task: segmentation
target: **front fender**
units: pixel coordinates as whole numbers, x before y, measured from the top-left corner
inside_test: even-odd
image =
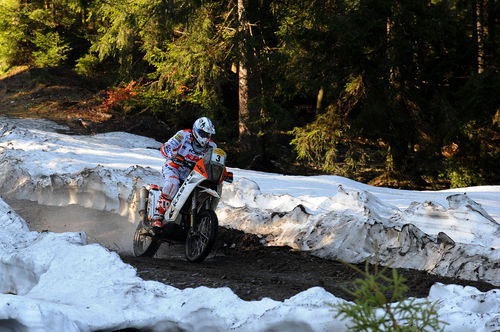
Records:
[[[192,170],[191,172],[183,183],[174,197],[171,204],[167,210],[165,214],[165,219],[170,222],[174,222],[188,199],[195,188],[199,186],[206,178],[200,174]]]

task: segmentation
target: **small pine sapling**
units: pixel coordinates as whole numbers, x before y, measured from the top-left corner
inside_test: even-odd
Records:
[[[403,331],[444,331],[445,322],[439,320],[436,308],[437,302],[431,303],[428,299],[405,298],[404,293],[409,289],[405,284],[406,280],[393,269],[391,278],[385,274],[386,268],[379,270],[377,263],[372,274],[369,270],[368,261],[364,271],[351,264],[345,263],[363,276],[353,282],[353,290],[345,288],[343,289],[354,297],[354,302],[340,302],[332,306],[336,312],[335,318],[339,318],[350,321],[349,326],[350,331],[383,332],[392,331],[396,332]]]

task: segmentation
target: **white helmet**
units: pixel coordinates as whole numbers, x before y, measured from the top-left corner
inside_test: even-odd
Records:
[[[198,119],[194,122],[194,123],[192,132],[195,139],[202,147],[206,147],[209,141],[212,134],[215,134],[215,129],[210,119],[206,117],[202,117]]]

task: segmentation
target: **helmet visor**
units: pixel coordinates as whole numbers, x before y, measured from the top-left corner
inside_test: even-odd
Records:
[[[200,129],[199,131],[198,129],[198,135],[199,133],[200,137],[207,139],[209,139],[211,136],[211,134],[205,131]]]

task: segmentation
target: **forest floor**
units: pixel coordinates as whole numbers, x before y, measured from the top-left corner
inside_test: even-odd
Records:
[[[176,130],[168,127],[163,121],[148,113],[136,114],[126,114],[114,108],[105,107],[103,102],[107,99],[109,90],[101,81],[83,77],[71,70],[64,68],[36,69],[20,68],[0,77],[0,116],[19,118],[41,118],[54,121],[69,128],[68,133],[73,134],[93,134],[112,131],[122,131],[155,138],[160,141],[166,141]]]
[[[183,256],[183,246],[169,247],[163,243],[161,258],[139,258],[122,254],[123,261],[135,267],[140,277],[147,280],[155,280],[181,289],[200,286],[215,287],[229,287],[241,298],[247,300],[256,300],[266,297],[283,300],[311,287],[319,286],[339,297],[352,300],[352,296],[344,288],[351,288],[351,282],[360,277],[356,271],[341,262],[322,259],[305,252],[294,251],[287,247],[268,247],[261,244],[256,236],[220,227],[215,249],[203,263],[198,264],[188,263]],[[48,119],[69,126],[68,134],[89,134],[111,131],[124,131],[155,138],[162,141],[169,137],[172,131],[167,125],[150,115],[133,116],[127,117],[117,112],[100,107],[107,91],[97,82],[85,80],[71,72],[54,70],[47,72],[39,72],[20,69],[0,78],[0,116],[23,118],[39,118]],[[495,287],[490,284],[436,276],[420,271],[405,269],[396,270],[407,279],[408,291],[405,296],[426,297],[431,286],[436,282],[475,286],[484,292]],[[17,213],[27,220],[31,229],[36,229],[37,210],[25,209]],[[151,132],[162,133],[155,137]],[[364,269],[364,265],[357,267]]]

